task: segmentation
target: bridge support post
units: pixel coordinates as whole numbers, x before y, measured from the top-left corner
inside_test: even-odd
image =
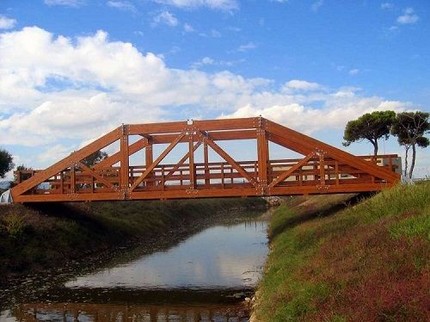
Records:
[[[147,144],[147,145],[145,148],[145,162],[146,168],[149,168],[152,164],[154,162],[153,157],[153,145],[150,139],[146,138]],[[153,186],[153,182],[154,181],[150,180],[147,183],[148,186]],[[150,178],[151,180],[152,175],[152,173],[151,173],[147,176],[149,180]]]
[[[190,189],[193,190],[196,188],[196,175],[194,159],[194,148],[195,150],[194,143],[194,135],[193,131],[189,131],[189,167]]]
[[[257,140],[258,162],[258,184],[257,186],[259,190],[258,193],[262,195],[267,194],[268,172],[269,152],[268,141],[266,133],[266,124],[265,120],[260,117],[259,122],[257,126]]]
[[[122,131],[120,139],[120,151],[121,157],[120,164],[121,162],[120,175],[120,188],[122,195],[124,199],[128,199],[129,177],[129,138],[128,140],[129,129],[127,125],[122,125],[121,130]]]

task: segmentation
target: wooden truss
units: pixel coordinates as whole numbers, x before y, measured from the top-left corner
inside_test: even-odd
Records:
[[[30,177],[11,189],[13,202],[36,202],[159,199],[247,196],[263,196],[377,191],[395,185],[400,179],[397,155],[387,155],[370,158],[358,157],[261,117],[253,118],[213,120],[201,120],[148,124],[137,124],[123,125],[44,170],[18,174],[18,178]],[[257,153],[254,160],[240,161],[219,144],[243,140],[254,142]],[[96,165],[89,167],[82,160],[101,149],[117,145],[117,151]],[[296,152],[303,158],[271,160],[268,155],[272,144],[282,147],[286,153]],[[166,163],[168,157],[176,157],[176,163]],[[182,146],[182,154],[178,156],[177,148]],[[130,165],[137,158],[139,165]],[[209,160],[216,155],[217,161]]]

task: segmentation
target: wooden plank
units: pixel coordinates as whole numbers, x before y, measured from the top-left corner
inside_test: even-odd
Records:
[[[264,126],[257,131],[257,143],[258,165],[258,177],[260,185],[266,186],[268,181],[268,172],[269,154],[268,141],[266,136],[266,132]]]
[[[241,140],[247,140],[256,139],[256,133],[255,129],[250,130],[247,129],[243,130],[239,130],[217,131],[210,131],[211,138],[215,141]],[[150,136],[154,144],[164,144],[169,143],[176,138],[177,134],[158,134]],[[189,141],[185,136],[181,141],[181,143],[185,143]],[[195,143],[198,139],[196,136],[194,140]]]
[[[129,124],[129,135],[151,135],[159,133],[175,133],[179,134],[187,128],[187,121],[181,121],[177,122],[171,122],[143,124]]]
[[[122,131],[120,139],[120,151],[121,155],[120,162],[120,188],[123,193],[125,198],[127,189],[128,191],[129,183],[129,139],[129,134],[128,132],[129,130],[127,125],[123,125],[121,129]]]
[[[258,118],[236,118],[232,119],[228,119],[208,120],[193,120],[193,126],[197,129],[201,131],[213,131],[226,130],[251,129],[256,128],[258,122]]]

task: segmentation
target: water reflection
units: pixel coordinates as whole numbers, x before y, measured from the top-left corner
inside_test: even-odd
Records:
[[[111,268],[105,269],[99,272],[79,277],[67,283],[65,287],[74,288],[108,288],[112,287],[135,288],[166,288],[213,288],[246,287],[255,286],[261,274],[261,270],[265,260],[267,250],[266,221],[247,222],[229,226],[216,226],[208,229],[192,237],[167,251],[144,256],[134,261]]]
[[[34,292],[33,296],[4,311],[0,311],[0,321],[14,322],[19,321],[188,321],[232,321],[243,322],[249,320],[249,308],[242,303],[244,298],[252,295],[253,288],[261,275],[267,252],[267,224],[263,221],[250,221],[228,226],[215,226],[195,235],[166,251],[143,256],[127,263],[76,278],[64,284],[51,287],[41,288]]]
[[[243,322],[248,321],[248,311],[244,306],[241,310],[236,306],[219,306],[215,305],[195,306],[180,306],[130,305],[126,304],[122,305],[100,304],[72,303],[45,304],[41,303],[19,305],[11,311],[3,313],[0,317],[6,319],[10,318],[10,321],[113,321],[117,322],[124,321],[191,321],[232,321]]]

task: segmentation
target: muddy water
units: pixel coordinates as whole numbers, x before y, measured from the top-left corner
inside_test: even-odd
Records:
[[[27,298],[21,298],[7,308],[0,308],[0,321],[241,321],[248,321],[249,308],[243,304],[246,297],[252,296],[253,290],[260,277],[268,249],[266,232],[267,226],[266,221],[247,221],[234,224],[213,226],[193,236],[166,250],[144,255],[127,261],[119,260],[119,264],[101,269],[92,273],[72,278],[57,285],[41,288]]]

